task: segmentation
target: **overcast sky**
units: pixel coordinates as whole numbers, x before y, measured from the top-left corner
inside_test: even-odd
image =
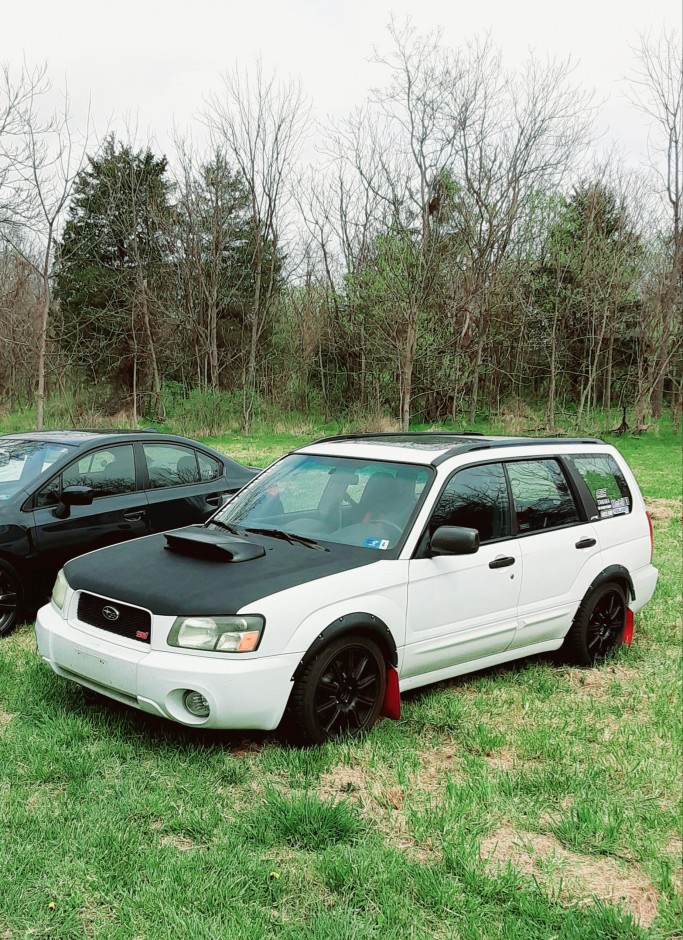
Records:
[[[369,62],[373,46],[387,47],[386,27],[391,11],[398,17],[410,15],[421,32],[442,26],[447,44],[455,46],[472,35],[490,30],[510,67],[520,63],[531,50],[540,55],[571,56],[576,65],[575,78],[605,100],[599,129],[631,154],[631,163],[645,158],[647,133],[644,119],[627,103],[623,79],[634,63],[630,46],[636,45],[642,32],[660,33],[662,27],[681,29],[681,0],[466,0],[393,0],[253,0],[239,3],[216,0],[26,0],[22,4],[1,0],[0,61],[15,66],[47,60],[52,80],[60,84],[66,76],[76,113],[83,114],[90,95],[94,121],[100,131],[126,114],[140,127],[140,137],[155,136],[161,149],[168,147],[171,125],[186,129],[201,106],[205,95],[220,87],[220,74],[238,61],[247,63],[260,54],[267,69],[277,68],[281,74],[300,76],[318,117],[344,114],[364,99],[368,89],[382,81],[378,66]]]

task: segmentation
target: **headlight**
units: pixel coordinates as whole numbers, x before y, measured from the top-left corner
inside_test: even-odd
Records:
[[[61,611],[63,607],[65,598],[68,587],[68,583],[65,577],[63,569],[61,569],[58,573],[55,584],[53,588],[51,599],[53,604]]]
[[[170,646],[234,653],[250,652],[256,649],[260,641],[265,624],[264,618],[257,615],[208,617],[185,617],[177,618],[172,627],[167,641]]]

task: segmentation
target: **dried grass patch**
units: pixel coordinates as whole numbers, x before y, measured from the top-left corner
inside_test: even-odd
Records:
[[[495,754],[487,754],[484,758],[487,764],[493,769],[506,771],[511,769],[519,764],[519,759],[515,752],[508,748],[503,748]]]
[[[10,724],[17,716],[15,713],[9,713],[0,708],[0,730]]]
[[[657,915],[659,895],[640,868],[634,864],[627,865],[612,857],[592,857],[570,852],[550,835],[514,830],[505,824],[481,841],[480,855],[487,864],[499,869],[511,864],[524,874],[532,877],[540,884],[558,891],[561,897],[568,902],[590,903],[595,899],[626,906],[638,922],[646,928]]]
[[[159,840],[159,846],[164,847],[171,846],[182,852],[186,852],[195,848],[195,844],[191,839],[178,835],[167,834]]]
[[[442,793],[449,779],[463,780],[462,776],[454,765],[455,747],[436,747],[418,752],[419,766],[409,774],[406,783],[400,784],[392,768],[386,766],[377,769],[356,765],[340,765],[321,777],[319,794],[321,798],[334,800],[349,799],[357,804],[362,814],[376,822],[379,820],[381,828],[388,841],[422,863],[432,862],[440,850],[428,842],[418,843],[409,832],[406,819],[407,805],[432,799]]]
[[[670,840],[666,848],[666,852],[672,858],[674,869],[672,873],[672,880],[678,892],[683,891],[683,842],[680,838],[676,837]]]
[[[601,668],[586,669],[572,668],[566,669],[564,673],[570,685],[580,690],[588,690],[596,694],[604,693],[607,687],[615,680],[628,685],[636,680],[638,672],[635,668],[620,664],[611,664]]]
[[[683,513],[683,503],[680,499],[644,497],[646,507],[650,515],[653,520],[668,520],[675,517],[680,518]]]

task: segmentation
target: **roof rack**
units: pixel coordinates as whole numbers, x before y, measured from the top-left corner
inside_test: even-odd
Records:
[[[351,433],[327,436],[316,440],[310,443],[315,444],[360,439],[369,439],[403,437],[431,438],[446,437],[487,437],[481,432],[464,430],[462,431],[449,431],[426,431],[404,432],[400,431],[382,432],[367,432]]]
[[[576,438],[564,437],[530,438],[521,437],[512,439],[498,440],[494,438],[481,443],[466,444],[453,447],[435,457],[432,461],[432,465],[436,466],[453,456],[463,453],[491,449],[495,450],[503,448],[517,447],[527,445],[593,444],[606,444],[603,440],[595,438]]]
[[[453,439],[453,446],[448,447],[431,460],[432,466],[437,466],[454,456],[475,451],[516,447],[527,445],[548,446],[570,444],[606,444],[599,438],[547,437],[519,437],[509,438],[485,435],[480,432],[466,431],[382,432],[369,432],[334,435],[318,439],[311,444],[329,443],[356,440],[364,440],[369,441],[381,439],[403,438],[410,439]]]

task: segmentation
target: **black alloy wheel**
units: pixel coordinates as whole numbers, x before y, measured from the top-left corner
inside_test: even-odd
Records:
[[[22,601],[22,594],[20,580],[13,568],[0,560],[0,636],[6,636],[18,623],[21,615]]]
[[[627,599],[620,585],[609,583],[596,588],[587,595],[580,606],[565,640],[565,648],[571,661],[581,665],[593,665],[603,662],[612,655],[621,645],[626,619]]]
[[[383,702],[386,686],[386,666],[382,652],[374,642],[364,637],[343,637],[330,643],[309,665],[295,684],[290,707],[296,731],[306,743],[319,743],[343,736],[357,737],[370,729],[376,722]]]
[[[615,649],[619,642],[623,633],[625,622],[625,605],[623,597],[620,591],[612,590],[601,597],[594,607],[588,622],[586,639],[587,648],[596,660],[604,659]]]

